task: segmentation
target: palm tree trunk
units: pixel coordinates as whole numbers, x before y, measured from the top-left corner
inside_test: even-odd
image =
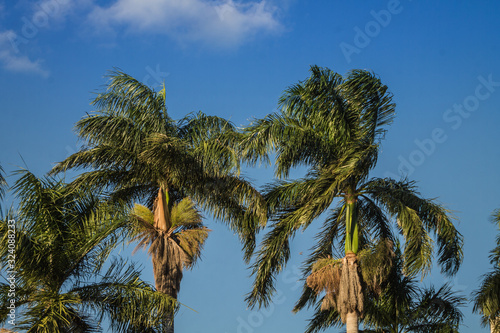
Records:
[[[182,278],[182,263],[181,254],[178,248],[172,239],[162,239],[157,251],[153,256],[153,265],[156,289],[161,292],[170,296],[177,300],[177,294],[180,287],[180,282]],[[168,189],[164,190],[160,186],[153,210],[154,216],[155,228],[165,231],[170,229],[171,223],[168,217],[169,213],[169,196]],[[163,321],[163,333],[174,333],[174,313],[165,313]]]
[[[358,318],[359,314],[363,313],[363,296],[360,276],[357,263],[358,241],[358,228],[356,200],[353,194],[354,190],[350,189],[346,201],[346,214],[345,218],[346,222],[345,256],[343,264],[338,303],[342,321],[346,324],[346,333],[358,333]]]
[[[346,318],[346,333],[358,333],[358,314],[354,311],[355,312],[351,312],[347,313]]]
[[[164,246],[164,250],[161,256],[155,256],[153,261],[156,289],[161,292],[170,296],[175,299],[177,299],[177,294],[179,289],[180,281],[182,278],[182,267],[178,259],[179,254],[177,248],[167,244],[172,240],[166,240]],[[165,313],[164,322],[164,333],[174,333],[174,313]]]

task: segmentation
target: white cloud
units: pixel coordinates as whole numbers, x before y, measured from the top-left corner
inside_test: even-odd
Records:
[[[205,0],[144,0],[140,1],[132,0],[117,0],[108,8],[96,7],[90,15],[90,20],[100,28],[110,28],[119,25],[128,27],[130,32],[142,32],[163,33],[182,41],[201,41],[212,44],[230,46],[239,44],[247,38],[259,33],[278,32],[283,28],[276,17],[276,8],[268,5],[265,1],[255,2],[236,2],[232,0],[219,1]]]
[[[18,50],[14,46],[12,42],[18,36],[11,30],[6,30],[4,31],[0,31],[0,63],[5,69],[10,71],[17,72],[32,73],[40,75],[43,77],[48,77],[50,72],[43,68],[41,64],[41,60],[32,61],[28,56],[20,54]]]

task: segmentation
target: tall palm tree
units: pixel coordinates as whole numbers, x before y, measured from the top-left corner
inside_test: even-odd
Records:
[[[464,305],[465,298],[452,291],[449,285],[445,284],[437,290],[433,287],[423,288],[419,287],[417,279],[403,274],[403,257],[398,243],[392,257],[392,265],[387,266],[387,254],[373,247],[359,252],[360,266],[363,277],[366,282],[364,297],[364,311],[363,324],[365,333],[394,333],[413,332],[458,333],[458,329],[463,319],[463,315],[459,308]],[[308,333],[318,332],[334,326],[338,327],[342,325],[340,314],[335,302],[333,308],[324,305],[336,300],[333,294],[338,291],[339,277],[337,271],[342,269],[337,260],[327,258],[318,261],[313,267],[313,272],[307,279],[308,286],[316,292],[326,291],[326,295],[317,303],[315,313],[306,331]],[[378,270],[383,267],[390,267],[384,281],[377,280]]]
[[[491,252],[490,259],[490,263],[494,266],[492,271],[484,275],[482,282],[478,290],[473,293],[474,307],[474,311],[480,313],[483,319],[483,325],[489,325],[490,327],[491,333],[496,333],[500,332],[500,233],[496,240],[497,245]],[[493,222],[497,224],[500,229],[500,210],[496,210],[492,217]]]
[[[93,103],[97,111],[79,121],[76,126],[79,135],[86,143],[86,147],[60,163],[53,169],[54,173],[73,168],[89,168],[94,169],[80,175],[74,183],[75,187],[83,184],[104,188],[111,192],[111,199],[129,204],[138,200],[144,202],[155,217],[155,228],[152,234],[148,235],[153,253],[154,272],[158,290],[165,292],[175,298],[180,287],[172,281],[180,282],[181,276],[176,268],[198,257],[196,247],[201,248],[207,231],[201,229],[201,223],[195,222],[185,228],[197,226],[201,234],[185,231],[184,241],[195,241],[192,247],[194,257],[190,259],[179,259],[179,247],[174,245],[176,238],[169,238],[172,226],[168,223],[170,210],[164,202],[167,197],[172,204],[190,196],[199,207],[212,213],[215,218],[228,223],[231,229],[237,232],[244,245],[246,260],[250,258],[254,248],[256,231],[267,221],[262,197],[249,183],[238,176],[239,164],[238,147],[235,140],[241,135],[231,123],[221,118],[198,113],[176,121],[169,116],[166,106],[166,89],[157,92],[122,72],[116,71],[111,73],[107,91],[98,95]],[[165,253],[159,253],[151,238],[154,234],[157,240],[169,240],[165,243]],[[173,331],[173,318],[170,318],[167,330]],[[180,233],[171,237],[180,237]]]
[[[158,291],[139,279],[140,272],[120,259],[107,260],[112,250],[122,237],[127,221],[127,215],[117,207],[104,202],[96,195],[82,189],[76,190],[52,178],[39,179],[28,171],[20,171],[20,177],[13,188],[20,203],[17,215],[2,219],[0,225],[1,232],[0,259],[7,281],[0,283],[0,322],[14,324],[16,328],[23,329],[29,332],[100,332],[102,320],[107,320],[115,332],[154,332],[162,328],[161,313],[176,311],[177,301]],[[13,303],[15,307],[15,318],[11,309]],[[105,264],[110,267],[104,271]]]
[[[165,87],[157,92],[123,72],[114,71],[109,74],[110,82],[105,93],[100,93],[92,103],[98,110],[77,122],[76,129],[79,136],[86,144],[82,149],[56,165],[52,171],[53,174],[73,168],[91,170],[80,175],[73,185],[84,184],[105,188],[112,193],[112,198],[129,204],[140,199],[151,209],[161,187],[174,202],[189,196],[200,207],[212,213],[215,218],[228,224],[231,229],[239,234],[245,250],[245,259],[249,259],[254,247],[256,230],[267,222],[266,211],[262,197],[250,184],[239,176],[239,159],[237,139],[241,135],[232,124],[222,118],[199,113],[189,115],[178,121],[173,120],[167,112]]]
[[[188,197],[177,203],[172,203],[164,191],[160,189],[155,206],[154,212],[142,205],[136,204],[132,215],[135,220],[134,227],[134,239],[139,241],[137,248],[148,247],[148,251],[152,258],[156,288],[159,291],[177,299],[183,274],[183,268],[192,268],[200,256],[201,250],[210,230],[203,226],[201,214],[195,207],[193,202]],[[174,321],[173,314],[168,314],[166,320],[166,332],[174,332]]]
[[[274,278],[284,267],[290,256],[289,241],[299,228],[306,228],[336,201],[337,205],[330,209],[311,256],[305,263],[304,272],[306,278],[311,272],[313,262],[332,254],[332,249],[340,243],[344,245],[344,267],[341,279],[350,283],[341,284],[340,315],[349,332],[357,332],[359,316],[363,314],[362,289],[357,253],[370,239],[382,244],[389,244],[391,225],[396,227],[405,240],[403,255],[405,273],[411,276],[429,273],[434,245],[429,233],[437,237],[439,263],[444,273],[455,274],[462,260],[462,237],[453,224],[448,211],[434,200],[423,198],[416,189],[414,182],[403,180],[369,178],[369,171],[376,166],[380,142],[393,118],[395,107],[388,89],[373,73],[362,70],[354,70],[344,77],[328,69],[312,66],[310,78],[288,88],[280,99],[281,113],[271,114],[248,127],[243,145],[246,159],[251,162],[267,158],[270,151],[276,152],[276,178],[288,178],[291,168],[307,165],[309,171],[304,178],[296,180],[279,180],[267,188],[265,195],[273,222],[271,229],[265,236],[253,267],[255,280],[247,300],[250,306],[264,306],[268,304],[274,291]],[[295,309],[300,310],[314,299],[314,292],[307,285]]]

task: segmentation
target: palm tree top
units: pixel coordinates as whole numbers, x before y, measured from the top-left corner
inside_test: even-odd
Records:
[[[387,126],[394,120],[395,104],[392,100],[392,95],[387,88],[374,73],[362,70],[353,70],[344,77],[326,68],[311,65],[309,78],[287,88],[279,100],[280,112],[271,114],[261,120],[257,120],[246,129],[247,137],[245,144],[244,157],[251,162],[255,162],[259,159],[269,160],[268,153],[272,150],[276,150],[276,177],[287,177],[292,166],[307,165],[322,169],[340,158],[350,158],[350,163],[355,163],[355,155],[363,149],[373,148],[371,154],[376,153],[377,146],[384,137]],[[372,168],[376,162],[376,158],[369,161],[368,169]]]
[[[138,201],[152,209],[159,187],[169,192],[170,198],[177,203],[188,196],[202,209],[210,212],[215,219],[228,224],[231,229],[237,232],[244,245],[246,259],[250,257],[254,247],[256,231],[267,223],[265,203],[260,193],[254,189],[251,183],[239,176],[239,166],[240,148],[237,142],[241,134],[231,122],[219,117],[207,115],[200,112],[190,114],[179,120],[173,120],[167,112],[165,87],[159,92],[120,71],[116,70],[109,73],[110,80],[106,90],[98,95],[92,103],[98,110],[77,122],[76,131],[85,144],[81,150],[53,167],[52,174],[72,168],[85,170],[73,183],[74,187],[83,184],[106,190],[114,200],[130,204]]]

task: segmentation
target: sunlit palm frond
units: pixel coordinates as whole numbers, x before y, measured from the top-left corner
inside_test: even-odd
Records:
[[[289,221],[279,221],[272,224],[271,229],[264,237],[261,248],[256,254],[257,258],[252,267],[255,278],[251,292],[247,295],[246,300],[251,307],[257,306],[267,306],[270,302],[272,297],[276,290],[274,286],[276,274],[283,270],[290,256],[290,249],[289,240],[293,237],[299,226],[295,225]]]
[[[390,214],[397,218],[398,226],[406,239],[405,252],[405,266],[408,274],[425,273],[429,271],[431,264],[430,260],[433,247],[429,232],[433,233],[437,236],[438,250],[438,262],[441,266],[443,274],[455,274],[463,259],[462,245],[463,237],[456,229],[451,220],[449,211],[432,199],[424,199],[416,190],[414,182],[404,181],[397,181],[390,179],[376,179],[371,180],[366,187],[367,194],[376,202],[384,206]]]

